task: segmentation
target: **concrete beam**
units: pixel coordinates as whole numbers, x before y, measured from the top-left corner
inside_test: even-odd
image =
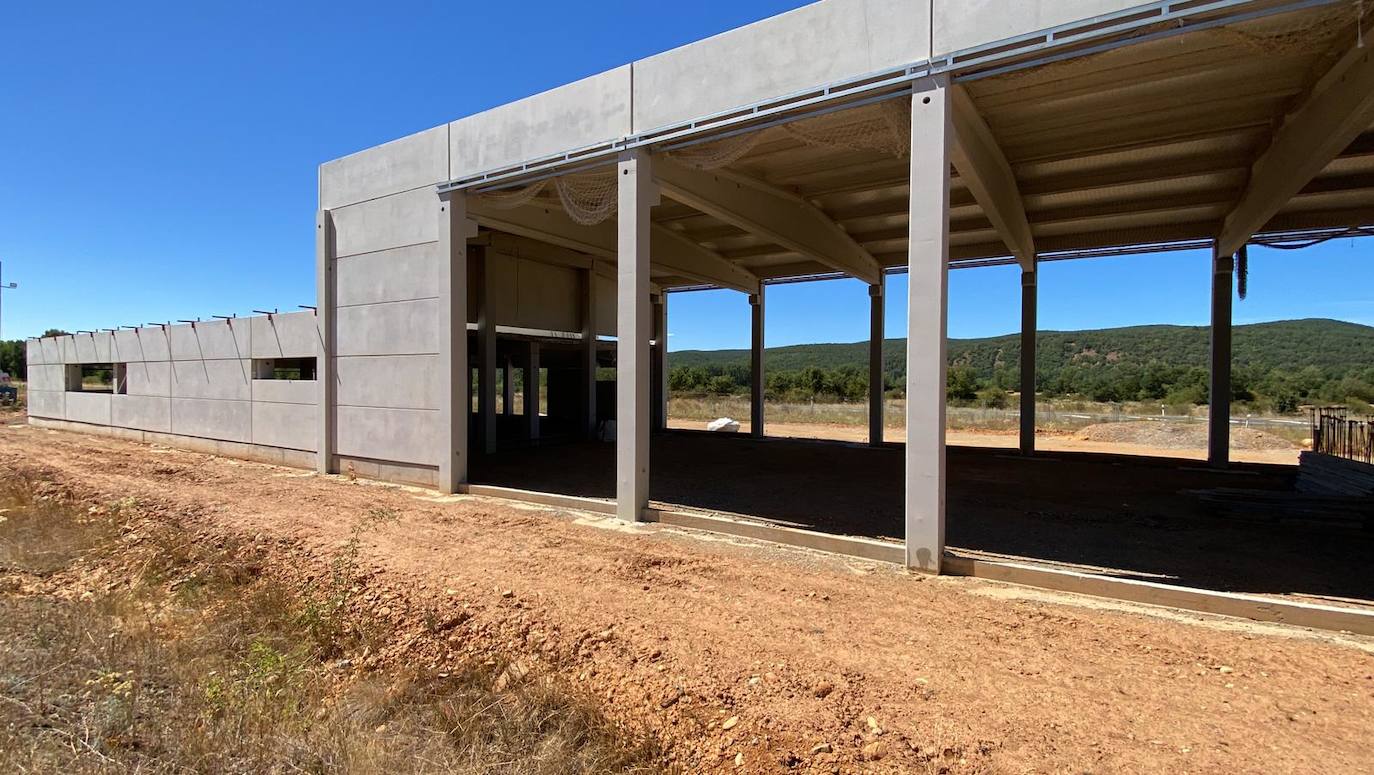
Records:
[[[979,112],[973,100],[964,87],[956,85],[949,89],[955,138],[951,156],[955,168],[1005,244],[1025,270],[1033,271],[1036,252],[1032,232],[1014,173],[991,130]]]
[[[1285,117],[1268,147],[1253,164],[1248,185],[1232,210],[1225,218],[1218,235],[1216,250],[1219,255],[1231,256],[1278,213],[1280,209],[1374,122],[1374,47],[1351,48],[1318,82],[1302,103]]]
[[[509,209],[497,208],[475,196],[471,205],[478,222],[488,228],[557,246],[602,259],[615,260],[617,253],[616,223],[609,221],[591,226],[584,226],[574,222],[558,209],[528,205]],[[687,277],[698,282],[750,293],[757,289],[760,281],[757,276],[716,253],[665,227],[653,226],[651,238],[652,264],[666,273]],[[546,252],[541,260],[551,257]]]
[[[1025,455],[1032,455],[1035,450],[1036,404],[1036,379],[1038,274],[1032,261],[1032,270],[1023,270],[1021,277],[1021,332],[1020,341],[1021,351],[1020,374],[1020,452]]]
[[[760,438],[765,437],[765,368],[764,364],[765,342],[765,299],[764,288],[760,287],[759,293],[749,296],[751,308],[751,351],[750,355],[751,395],[751,435]]]
[[[939,76],[916,82],[912,102],[909,245],[909,311],[907,387],[907,437],[905,465],[905,529],[907,566],[924,572],[939,574],[944,553],[945,531],[946,456],[945,451],[947,297],[949,262],[949,188],[950,152],[954,131],[947,76]]]
[[[706,172],[693,169],[666,158],[655,159],[657,180],[665,196],[825,265],[870,283],[877,283],[882,268],[871,255],[821,210],[802,198],[782,189],[748,177],[722,171]]]
[[[317,216],[316,259],[317,300],[316,317],[318,345],[317,354],[317,398],[318,412],[316,469],[321,474],[335,473],[337,385],[336,366],[334,359],[336,348],[336,323],[337,281],[335,255],[336,243],[332,216],[329,210],[318,210]]]
[[[884,323],[884,311],[885,275],[878,284],[869,286],[870,308],[870,336],[868,353],[869,379],[869,445],[874,446],[881,446],[884,440],[885,390],[883,365]]]
[[[438,316],[439,342],[439,439],[441,447],[437,484],[441,493],[450,494],[461,491],[468,479],[469,442],[468,437],[471,401],[467,327],[468,277],[468,238],[477,236],[477,224],[466,216],[467,196],[461,193],[440,195],[438,206],[440,252]]]
[[[616,448],[617,516],[625,522],[639,522],[649,499],[649,432],[650,374],[649,347],[651,328],[649,275],[651,240],[650,209],[659,199],[654,181],[653,161],[645,148],[625,153],[617,167],[618,198],[617,323],[617,434]]]
[[[1229,448],[1232,348],[1232,278],[1235,260],[1229,255],[1214,254],[1213,261],[1210,340],[1210,367],[1208,461],[1213,467],[1226,467],[1229,463]]]

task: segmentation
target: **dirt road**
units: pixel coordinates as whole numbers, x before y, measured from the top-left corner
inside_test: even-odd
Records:
[[[1351,772],[1374,771],[1367,742],[1374,738],[1374,639],[1327,635],[1057,596],[969,579],[921,578],[889,567],[654,527],[623,527],[609,521],[466,496],[449,497],[168,449],[10,425],[0,429],[0,474],[33,476],[96,502],[135,498],[140,508],[181,520],[207,538],[234,533],[257,541],[266,562],[296,574],[321,574],[359,520],[381,508],[397,517],[363,536],[362,560],[371,572],[365,595],[377,616],[396,622],[400,634],[383,652],[361,655],[366,663],[406,662],[439,671],[469,656],[511,659],[535,676],[551,670],[577,681],[618,722],[660,737],[684,771],[955,772]]]
[[[1037,432],[1036,449],[1048,452],[1082,452],[1205,460],[1208,456],[1205,443],[1192,447],[1163,446],[1119,441],[1098,441],[1081,438],[1076,432]],[[866,442],[869,437],[865,426],[831,423],[780,423],[768,422],[767,429],[768,436]],[[960,446],[1015,449],[1018,444],[1016,431],[970,430],[949,430],[946,438],[949,445]],[[1300,450],[1296,447],[1275,449],[1252,449],[1233,444],[1231,458],[1239,462],[1297,465]],[[674,428],[703,430],[706,423],[696,420],[670,419],[669,426]],[[886,428],[885,440],[892,442],[905,441],[905,428]],[[750,422],[741,421],[741,433],[749,432]]]

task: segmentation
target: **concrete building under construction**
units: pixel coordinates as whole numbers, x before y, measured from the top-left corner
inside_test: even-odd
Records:
[[[673,293],[710,287],[732,289],[752,308],[752,434],[763,435],[763,353],[769,285],[801,278],[853,277],[869,285],[872,316],[870,442],[902,461],[889,488],[901,493],[899,541],[842,537],[838,531],[793,531],[806,543],[939,572],[946,557],[946,303],[948,271],[1002,264],[1021,267],[1022,352],[1035,350],[1038,262],[1203,246],[1212,251],[1211,464],[1226,467],[1233,263],[1249,244],[1331,236],[1374,224],[1374,64],[1367,17],[1349,0],[827,0],[321,165],[317,233],[317,310],[86,333],[29,342],[30,416],[35,424],[93,429],[264,460],[434,487],[443,492],[500,492],[602,511],[632,521],[689,513],[650,488],[666,421],[666,331]],[[906,445],[883,445],[881,341],[907,335]],[[598,464],[614,492],[563,492],[535,477],[485,477],[483,470],[518,471]],[[908,331],[883,331],[886,276],[908,273]],[[1021,452],[1034,453],[1034,358],[1021,363]],[[742,513],[724,529],[789,540],[783,529]],[[85,391],[82,376],[93,367],[115,371],[112,391]],[[602,432],[614,420],[614,455],[588,452]]]

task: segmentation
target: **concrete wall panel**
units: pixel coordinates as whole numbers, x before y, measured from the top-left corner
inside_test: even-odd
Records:
[[[337,410],[338,427],[337,434],[338,454],[378,460],[429,465],[437,465],[436,451],[439,447],[437,436],[438,412],[339,406]]]
[[[643,132],[794,93],[824,84],[928,59],[930,36],[930,4],[908,0],[825,0],[634,63],[634,132]]]
[[[316,451],[318,436],[317,427],[318,407],[314,405],[280,403],[254,402],[252,406],[252,442],[262,445],[307,451]]]
[[[30,366],[47,363],[46,358],[43,352],[42,340],[36,339],[30,339],[26,341],[26,361]]]
[[[306,310],[299,312],[275,315],[271,317],[262,316],[251,318],[251,341],[253,358],[296,358],[317,357],[321,349],[315,312]]]
[[[245,319],[229,321],[219,320],[188,325],[170,326],[168,330],[172,360],[242,359],[250,357],[251,322]]]
[[[42,363],[53,364],[65,363],[62,353],[61,338],[46,338],[39,341],[42,352]]]
[[[632,132],[631,99],[631,66],[627,65],[512,103],[450,123],[450,176],[456,179],[538,157],[612,141]]]
[[[933,55],[938,56],[1071,22],[1088,19],[1098,15],[1122,10],[1142,5],[1141,0],[933,0]]]
[[[65,419],[65,393],[58,391],[40,391],[31,389],[26,393],[27,411],[31,417],[42,417],[56,419]]]
[[[336,266],[337,304],[341,306],[412,300],[438,297],[440,259],[438,241],[339,259]]]
[[[527,260],[516,261],[517,283],[516,314],[508,321],[498,315],[498,323],[528,328],[567,331],[580,331],[580,279],[576,270]]]
[[[170,360],[170,348],[167,334],[160,326],[133,330],[122,330],[115,333],[112,360],[116,362],[160,361]]]
[[[164,361],[144,362],[135,361],[127,363],[126,376],[126,391],[128,395],[170,397],[173,367],[171,362]]]
[[[68,392],[65,397],[65,420],[100,425],[111,425],[111,394]]]
[[[75,358],[77,363],[108,363],[113,361],[113,335],[108,332],[97,332],[92,334],[80,334],[73,337],[73,343],[76,353]]]
[[[66,336],[56,339],[61,353],[61,363],[72,364],[81,363],[78,353],[78,349],[75,342],[75,336]]]
[[[171,398],[171,431],[176,434],[228,441],[249,442],[251,435],[251,402],[245,401],[210,400],[187,398]]]
[[[111,424],[119,427],[158,432],[169,432],[171,425],[171,401],[164,397],[125,395],[112,396],[111,407]]]
[[[251,395],[253,401],[294,404],[307,404],[314,405],[318,403],[318,386],[315,380],[251,380]]]
[[[251,399],[251,362],[247,360],[207,360],[203,361],[174,361],[171,383],[171,395],[175,398],[187,398],[247,401]]]
[[[439,364],[437,356],[421,355],[417,356],[345,357],[337,359],[338,403],[342,406],[438,410],[440,397]]]
[[[388,196],[340,208],[333,211],[336,239],[336,258],[434,241],[438,240],[437,194],[433,188],[426,187],[412,191]]]
[[[337,355],[405,355],[438,353],[439,342],[437,300],[421,300],[340,308],[337,313]]]
[[[448,127],[444,125],[412,135],[323,164],[320,168],[320,199],[322,208],[331,209],[439,183],[447,179],[449,146]]]
[[[27,386],[29,391],[44,391],[61,392],[66,389],[65,374],[65,365],[29,364]]]

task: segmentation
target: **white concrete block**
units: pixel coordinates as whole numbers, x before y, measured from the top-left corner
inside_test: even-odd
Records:
[[[40,345],[43,355],[42,362],[49,364],[65,363],[63,355],[62,338],[56,337],[45,338],[40,340]]]
[[[65,393],[60,391],[42,391],[30,389],[26,394],[27,410],[29,416],[56,419],[65,419]]]
[[[133,330],[121,330],[115,333],[112,355],[112,360],[116,362],[160,361],[170,360],[170,349],[167,334],[160,326]]]
[[[125,395],[112,396],[111,407],[111,424],[118,427],[159,432],[169,432],[171,425],[171,400],[165,397]]]
[[[305,311],[274,315],[270,317],[262,316],[251,318],[252,358],[295,358],[318,357],[321,350],[315,311]]]
[[[46,363],[47,362],[43,352],[42,341],[38,339],[30,339],[26,341],[26,361],[29,366]]]
[[[1114,12],[1143,5],[1142,0],[933,0],[933,56],[939,56],[1072,22],[1089,19],[1097,15]]]
[[[126,394],[136,396],[150,396],[167,397],[171,396],[171,388],[173,367],[170,361],[133,361],[126,364]]]
[[[242,359],[251,357],[251,323],[244,318],[230,321],[220,320],[201,322],[194,325],[178,325],[167,328],[172,360]]]
[[[336,356],[437,354],[439,335],[438,305],[435,299],[339,308],[337,312]]]
[[[61,362],[69,364],[81,363],[78,353],[74,335],[56,338],[61,354]]]
[[[396,194],[332,210],[336,239],[336,258],[437,241],[438,233],[436,211],[437,194],[435,189],[427,187],[408,192]]]
[[[634,132],[644,132],[844,80],[925,60],[929,57],[930,11],[928,3],[905,0],[825,0],[634,63]]]
[[[201,361],[174,361],[171,382],[171,395],[175,398],[187,398],[247,401],[251,399],[251,360],[205,360]]]
[[[341,306],[412,300],[437,297],[439,281],[439,242],[428,242],[394,249],[343,258],[336,262],[337,304]]]
[[[94,363],[108,363],[113,361],[112,353],[113,349],[113,335],[109,332],[97,332],[90,334],[78,334],[73,337],[73,344],[75,348],[75,362],[87,364]]]
[[[344,357],[337,358],[338,400],[340,405],[364,407],[439,410],[440,388],[438,355],[414,356]]]
[[[450,177],[458,179],[538,157],[613,141],[631,133],[631,66],[627,65],[450,123]]]
[[[434,465],[439,463],[438,412],[339,406],[337,410],[338,432],[338,454],[375,460]]]
[[[314,405],[260,402],[253,402],[252,407],[252,440],[254,444],[307,451],[315,451],[318,441],[317,427],[318,419],[318,407]]]
[[[257,401],[277,403],[317,405],[318,401],[318,384],[313,380],[252,380],[251,385],[252,400]]]
[[[322,209],[331,209],[446,181],[449,161],[448,125],[444,125],[424,131],[323,164],[320,168],[320,196]]]
[[[44,391],[61,392],[66,390],[65,373],[66,366],[43,364],[36,365],[30,364],[28,368],[27,387],[29,391]]]
[[[251,441],[251,401],[212,400],[185,398],[171,398],[171,433],[209,439],[244,442]]]
[[[65,399],[65,419],[69,421],[108,426],[111,422],[111,394],[68,392]]]

